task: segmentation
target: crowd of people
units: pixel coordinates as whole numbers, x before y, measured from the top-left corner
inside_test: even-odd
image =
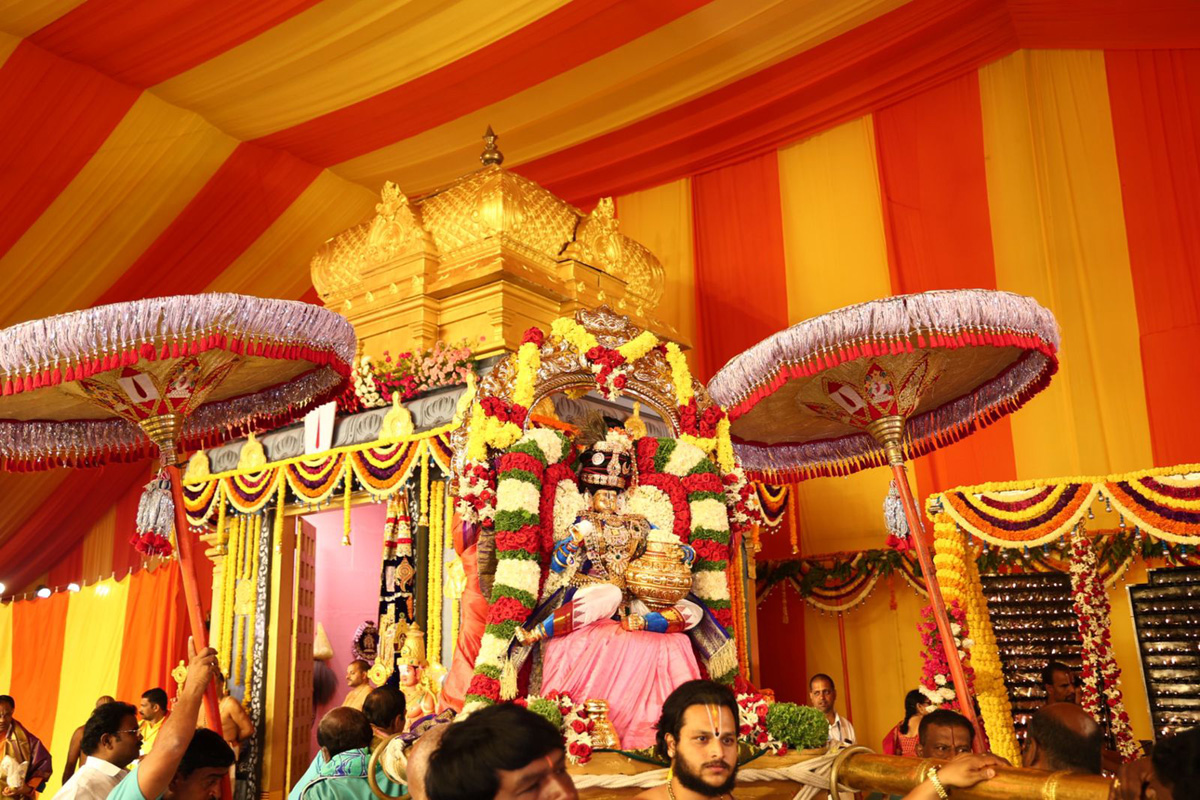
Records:
[[[406,734],[405,696],[392,686],[356,691],[350,702],[325,713],[317,728],[319,752],[289,794],[289,800],[371,800],[371,780],[388,796],[410,795],[416,800],[471,800],[487,798],[532,798],[558,800],[578,797],[559,730],[544,718],[514,703],[491,706],[450,725],[437,720]],[[167,696],[160,688],[144,692],[139,707],[102,696],[84,725],[74,732],[58,800],[197,800],[220,797],[222,783],[230,777],[238,746],[255,732],[239,703],[222,693],[222,734],[197,726],[207,686],[220,678],[215,651],[207,649],[193,655],[173,710],[167,711]],[[666,782],[637,794],[639,800],[697,800],[732,797],[738,773],[739,708],[731,688],[706,680],[691,680],[674,689],[661,708],[654,751],[669,766]],[[905,697],[902,718],[881,743],[887,754],[943,761],[903,800],[945,800],[953,789],[974,786],[1011,764],[990,753],[975,753],[977,731],[962,714],[933,706],[918,689]],[[1075,702],[1075,677],[1067,666],[1054,662],[1042,674],[1047,703],[1030,718],[1021,766],[1049,772],[1101,773],[1104,741],[1101,729]],[[1113,788],[1113,800],[1175,800],[1200,797],[1200,728],[1164,739],[1148,758],[1120,766]],[[15,699],[0,695],[0,755],[25,767],[22,779],[0,788],[3,797],[35,797],[53,770],[49,754],[38,738],[15,719]],[[829,675],[818,674],[809,679],[810,703],[826,716],[831,745],[856,745],[855,727],[837,711],[837,688]],[[382,769],[370,774],[372,752],[402,743],[409,745],[402,760],[405,784],[396,783]],[[356,664],[347,682],[359,686]]]

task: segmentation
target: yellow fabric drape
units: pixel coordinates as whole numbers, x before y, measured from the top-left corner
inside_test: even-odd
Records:
[[[888,296],[891,292],[882,216],[872,118],[866,116],[779,151],[778,156],[790,324],[848,305]],[[802,552],[809,554],[848,549],[879,547],[886,537],[882,519],[882,501],[887,492],[889,473],[877,468],[845,478],[826,478],[798,483]]]
[[[82,3],[85,0],[0,0],[0,18],[3,22],[3,30],[18,37],[26,37],[46,26],[63,16]]]
[[[525,0],[502,3],[480,0],[451,3],[415,3],[410,0],[356,0],[352,2],[318,3],[234,48],[156,86],[153,91],[174,104],[196,110],[215,125],[244,140],[253,139],[374,96],[452,62],[522,28],[564,4],[567,0]]]
[[[1018,477],[1119,472],[1147,467],[1152,459],[1135,308],[1103,53],[1092,51],[1020,51],[979,70],[989,200],[998,288],[1032,296],[1053,311],[1062,329],[1061,369],[1047,390],[1010,418]]]
[[[20,38],[8,35],[0,34],[0,67],[5,62],[15,49],[20,42]]]
[[[691,183],[690,179],[683,179],[647,190],[620,196],[616,199],[617,214],[622,232],[649,248],[662,263],[665,275],[663,297],[654,315],[676,328],[680,341],[690,346],[695,345],[695,299],[694,252]]]
[[[61,784],[61,776],[72,734],[77,727],[86,721],[100,695],[116,695],[123,642],[129,581],[128,577],[120,581],[110,579],[84,588],[70,597],[66,619],[61,676],[53,737],[52,755],[55,765],[55,774],[47,785],[47,796],[52,795]]]
[[[114,505],[95,522],[82,542],[82,574],[84,581],[91,583],[109,576],[113,573],[113,553],[116,525],[116,509]]]
[[[13,603],[0,603],[0,693],[7,693],[11,690],[12,672],[13,615]]]
[[[23,280],[9,282],[0,298],[0,320],[7,324],[90,306],[106,290],[141,256],[204,186],[233,150],[236,142],[197,115],[171,106],[150,93],[142,93],[101,147],[0,261],[0,274],[23,274]]]
[[[378,195],[361,186],[346,181],[325,170],[309,185],[244,252],[215,278],[205,291],[243,293],[266,297],[299,298],[313,286],[309,265],[313,255],[329,237],[354,225],[373,214]]]
[[[748,3],[738,0],[712,0],[699,8],[602,55],[507,98],[406,139],[336,166],[338,174],[369,187],[393,179],[408,191],[426,190],[457,178],[479,152],[479,134],[489,123],[502,135],[501,144],[509,165],[529,161],[622,127],[726,85],[732,81],[814,47],[904,4],[905,0],[790,0],[786,2]]]

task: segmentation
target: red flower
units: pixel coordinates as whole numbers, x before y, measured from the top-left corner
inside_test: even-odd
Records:
[[[498,550],[503,551],[519,550],[534,553],[539,552],[540,540],[538,528],[533,526],[525,526],[515,531],[498,531],[496,535],[496,546]]]
[[[490,607],[488,622],[492,624],[501,624],[507,621],[514,620],[518,622],[524,622],[530,613],[530,609],[514,598],[510,597],[501,597]]]
[[[705,539],[692,540],[691,545],[696,551],[697,558],[713,561],[723,560],[727,558],[728,552],[726,546],[714,541]]]
[[[572,720],[571,726],[575,733],[580,734],[584,733],[587,729],[587,725],[583,720],[579,719]]]
[[[499,697],[499,683],[497,680],[485,675],[477,674],[473,676],[467,690],[467,694],[475,695],[489,698],[496,701]]]
[[[520,344],[533,343],[539,347],[545,342],[545,334],[539,327],[532,327],[526,330]]]
[[[626,375],[620,373],[617,377],[612,380],[612,387],[618,390],[622,390],[626,386],[627,380]]]

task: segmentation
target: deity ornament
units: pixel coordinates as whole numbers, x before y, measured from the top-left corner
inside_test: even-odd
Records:
[[[593,729],[591,733],[591,744],[594,749],[602,749],[619,750],[621,746],[618,733],[613,723],[608,717],[609,709],[607,701],[602,699],[589,699],[585,701],[585,710],[589,719],[593,722]]]
[[[430,684],[429,663],[426,658],[425,634],[416,623],[409,626],[396,658],[399,687],[405,698],[406,720],[404,732],[408,732],[417,720],[436,711],[436,693]]]
[[[614,428],[589,447],[583,454],[580,482],[590,492],[589,505],[554,548],[549,567],[567,588],[560,606],[515,632],[516,641],[524,647],[619,615],[625,630],[671,633],[685,631],[700,623],[704,612],[698,604],[684,598],[691,589],[693,549],[663,532],[656,532],[645,517],[624,512],[624,493],[633,483],[633,442],[627,431]]]

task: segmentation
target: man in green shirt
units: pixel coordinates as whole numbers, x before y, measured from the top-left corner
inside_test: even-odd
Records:
[[[174,710],[163,723],[152,751],[143,757],[136,768],[118,784],[109,796],[109,800],[219,800],[221,784],[234,760],[234,754],[219,733],[206,729],[195,729],[206,689],[217,670],[216,651],[209,647],[197,654],[189,639],[190,664]]]
[[[373,800],[374,796],[367,779],[373,733],[372,726],[361,711],[343,706],[332,710],[323,717],[318,727],[317,736],[323,758],[316,770],[316,776],[300,789],[300,800]],[[375,775],[380,788],[385,794],[398,797],[405,793],[404,786],[394,783],[380,769]]]

